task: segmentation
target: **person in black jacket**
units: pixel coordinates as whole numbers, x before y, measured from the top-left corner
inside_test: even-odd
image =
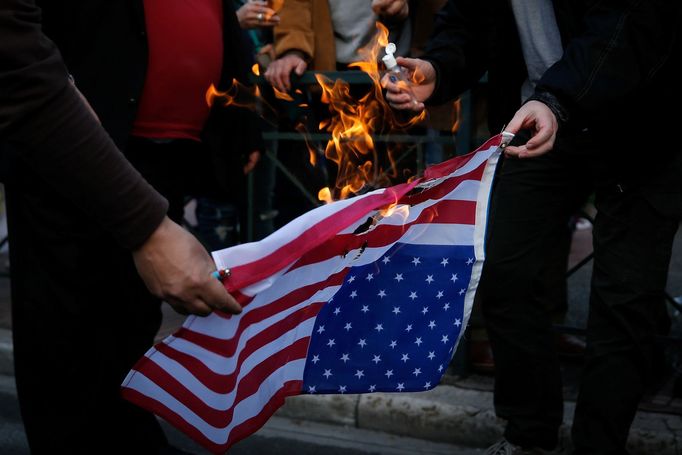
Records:
[[[115,33],[109,55],[89,66],[76,58],[70,43],[64,41],[66,66],[53,43],[41,33],[41,13],[32,0],[0,0],[0,140],[10,146],[3,150],[11,247],[12,323],[16,382],[22,416],[31,453],[168,453],[168,444],[154,416],[120,399],[120,384],[132,365],[151,345],[161,320],[160,297],[182,312],[206,315],[215,308],[237,313],[241,307],[210,274],[215,266],[206,252],[194,238],[165,216],[169,205],[125,160],[68,78],[71,71],[90,91],[101,84],[102,95],[95,107],[100,120],[118,142],[127,120],[115,114],[116,108],[132,109],[129,98],[109,106],[101,100],[124,93],[123,84],[106,85],[99,71],[112,78],[145,73],[134,66],[126,67],[127,58],[138,56],[124,32],[135,33],[124,22],[132,2],[104,2],[97,11],[93,2],[83,2],[80,12],[60,4],[71,19],[90,15],[91,23],[70,23],[75,27],[87,25],[94,36],[81,44],[91,51],[107,51],[95,46],[102,33]],[[106,74],[112,60],[119,66],[119,74]],[[132,47],[129,53],[117,49],[127,42]],[[104,26],[107,20],[118,21],[118,26]],[[231,30],[227,9],[225,31]],[[166,156],[156,156],[162,165]],[[136,33],[130,39],[144,38]]]
[[[492,132],[500,131],[508,120],[507,130],[518,134],[499,166],[494,189],[483,274],[479,290],[495,360],[495,410],[506,421],[505,439],[489,449],[489,453],[536,453],[556,448],[563,415],[561,375],[553,347],[550,315],[543,303],[542,276],[552,247],[571,213],[589,192],[595,191],[598,212],[594,228],[594,264],[587,335],[587,356],[573,423],[572,436],[575,454],[624,454],[628,431],[652,371],[655,337],[670,329],[663,295],[673,240],[682,213],[682,156],[670,133],[676,129],[680,117],[662,114],[679,110],[680,90],[671,66],[680,55],[681,4],[662,0],[502,1],[450,0],[440,13],[424,59],[399,59],[398,63],[421,75],[409,94],[389,82],[387,99],[398,109],[422,109],[425,101],[434,103],[459,95],[488,71],[489,91],[489,122]]]

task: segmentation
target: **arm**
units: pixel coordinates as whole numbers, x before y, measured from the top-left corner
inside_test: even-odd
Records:
[[[16,146],[21,159],[25,160],[39,176],[90,214],[124,246],[133,250],[137,267],[148,288],[156,295],[164,298],[181,311],[205,314],[213,308],[222,308],[232,312],[240,312],[240,307],[218,282],[209,276],[214,265],[197,240],[165,217],[167,202],[132,167],[119,152],[68,79],[67,72],[54,45],[41,34],[39,11],[30,0],[0,0],[0,31],[3,38],[0,56],[0,137]]]

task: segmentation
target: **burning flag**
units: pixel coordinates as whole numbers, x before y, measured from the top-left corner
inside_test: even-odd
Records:
[[[130,372],[121,386],[123,395],[129,400],[161,416],[214,453],[220,453],[259,429],[288,396],[300,394],[426,391],[438,385],[467,323],[483,263],[483,244],[490,187],[502,139],[496,135],[475,152],[428,168],[421,179],[325,205],[305,214],[260,242],[240,245],[213,253],[217,266],[233,271],[225,284],[245,309],[236,317],[215,312],[207,317],[190,316],[176,333],[149,350]]]

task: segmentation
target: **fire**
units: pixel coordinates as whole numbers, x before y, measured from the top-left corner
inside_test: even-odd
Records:
[[[451,132],[456,133],[460,127],[461,119],[461,102],[459,98],[453,102],[452,116],[453,118],[451,119],[452,123]]]
[[[322,90],[322,102],[328,105],[331,117],[320,123],[320,130],[330,132],[332,137],[328,142],[325,151],[325,156],[337,165],[338,173],[333,196],[342,199],[357,193],[368,187],[384,186],[390,184],[390,179],[398,175],[393,157],[396,147],[387,147],[384,153],[377,153],[373,135],[402,132],[426,119],[426,111],[406,119],[398,116],[390,107],[384,97],[381,83],[382,71],[379,65],[379,54],[388,43],[388,30],[382,23],[377,23],[378,32],[369,44],[358,52],[363,60],[348,65],[367,73],[372,82],[371,89],[361,97],[354,97],[348,83],[342,80],[333,81],[317,73],[316,78]]]
[[[326,204],[333,202],[333,199],[331,195],[331,191],[329,187],[325,187],[321,189],[320,189],[318,193],[318,199]]]
[[[213,106],[214,103],[219,103],[223,106],[235,106],[247,109],[257,113],[265,120],[274,125],[277,125],[278,113],[261,95],[259,87],[255,85],[251,87],[246,86],[235,79],[233,79],[231,86],[224,92],[219,91],[212,83],[206,93],[206,101],[209,106]]]

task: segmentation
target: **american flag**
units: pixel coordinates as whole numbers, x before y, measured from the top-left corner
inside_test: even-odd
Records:
[[[225,285],[245,307],[238,317],[216,313],[206,317],[189,316],[180,329],[147,352],[122,383],[122,394],[129,400],[161,416],[214,453],[223,453],[232,445],[258,430],[289,396],[300,394],[427,391],[437,385],[450,360],[468,319],[483,262],[483,243],[490,188],[502,138],[496,135],[475,152],[426,169],[423,177],[413,182],[373,192],[312,210],[260,242],[240,245],[212,253],[218,267],[233,271]]]

